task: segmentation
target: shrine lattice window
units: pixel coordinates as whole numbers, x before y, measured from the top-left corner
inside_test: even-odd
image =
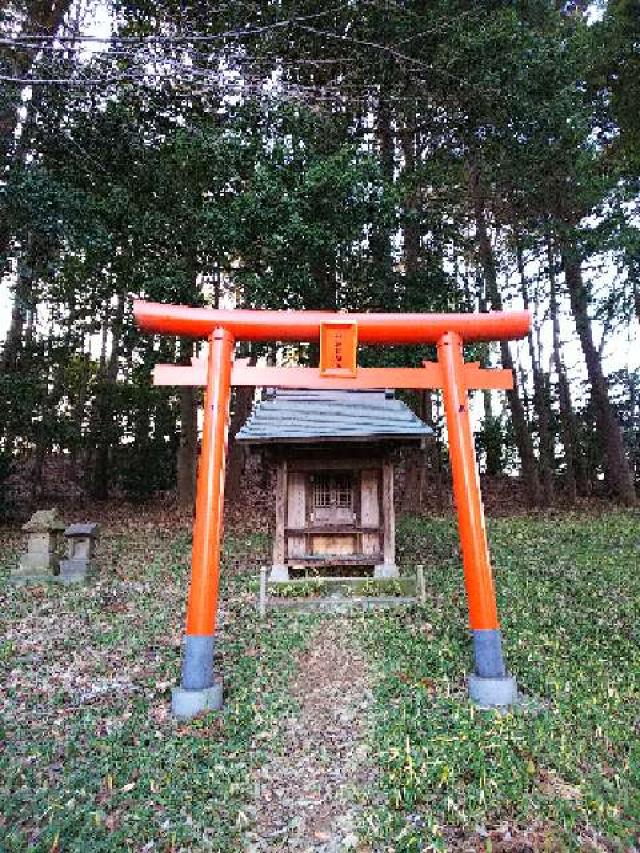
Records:
[[[345,509],[352,509],[353,505],[353,480],[351,476],[347,474],[335,475],[321,474],[314,477],[314,508],[321,508],[335,507]]]

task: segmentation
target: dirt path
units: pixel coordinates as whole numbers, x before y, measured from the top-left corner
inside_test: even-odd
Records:
[[[281,719],[279,735],[284,747],[256,775],[256,809],[255,822],[247,836],[247,849],[254,851],[307,850],[332,852],[358,848],[356,818],[374,781],[365,743],[366,714],[370,696],[366,658],[356,639],[353,621],[345,618],[327,618],[322,621],[312,637],[307,651],[300,659],[297,677],[292,685],[292,693],[300,707],[299,715]]]

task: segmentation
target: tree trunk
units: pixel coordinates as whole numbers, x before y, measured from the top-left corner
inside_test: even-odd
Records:
[[[426,462],[423,466],[420,487],[420,509],[423,505],[427,471],[430,473],[433,483],[437,509],[442,509],[444,502],[443,465],[441,446],[437,435],[434,414],[434,399],[432,390],[425,390],[421,397],[421,410],[420,415],[423,422],[433,430],[433,434],[427,437],[425,443],[425,452]]]
[[[53,35],[58,31],[71,4],[71,0],[33,0],[24,5],[24,24],[17,36],[42,35]],[[15,132],[18,122],[18,110],[21,104],[19,98],[20,88],[15,88],[16,96],[11,98],[8,94],[0,99],[0,173],[3,173],[7,160],[15,144]],[[24,77],[32,66],[37,53],[37,48],[8,46],[0,47],[0,63],[7,68],[11,76]],[[0,261],[7,254],[11,239],[11,226],[0,204]]]
[[[49,428],[51,419],[50,412],[53,401],[49,386],[50,378],[50,372],[48,367],[43,369],[40,375],[40,386],[38,390],[38,397],[37,410],[39,415],[34,425],[34,440],[33,469],[31,474],[30,493],[31,502],[35,504],[43,495],[43,481],[44,463],[51,444],[51,435]],[[45,348],[43,362],[49,364],[49,354]],[[53,330],[49,329],[48,341],[52,341]],[[48,342],[45,345],[48,350]]]
[[[312,291],[307,294],[307,308],[321,310],[336,311],[338,307],[335,268],[335,259],[324,249],[318,249],[310,261],[310,272],[314,287]]]
[[[100,500],[106,499],[109,494],[111,479],[111,470],[110,459],[114,436],[114,425],[113,420],[115,401],[115,392],[118,370],[118,357],[123,328],[125,301],[125,294],[120,292],[111,325],[111,348],[100,381],[97,385],[97,436],[92,488],[93,496]]]
[[[503,452],[502,429],[499,420],[493,413],[491,391],[487,389],[482,392],[483,398],[484,420],[483,424],[485,460],[485,468],[488,476],[497,476],[503,473]],[[484,368],[491,368],[490,357],[490,351],[488,345],[482,345],[480,351],[480,365]]]
[[[8,373],[16,369],[18,355],[20,348],[26,313],[24,309],[24,301],[23,294],[24,284],[22,276],[18,275],[15,292],[10,324],[7,334],[0,362],[0,368],[2,373]]]
[[[404,199],[405,213],[405,221],[403,227],[404,257],[404,264],[406,276],[414,276],[419,267],[421,244],[420,225],[418,213],[418,200],[415,188],[411,182],[415,167],[415,147],[416,143],[415,116],[410,115],[407,119],[402,130],[401,137],[404,156],[404,173],[409,176],[410,187]],[[393,161],[387,167],[393,169]]]
[[[401,500],[401,509],[403,513],[415,513],[419,511],[421,500],[421,492],[424,479],[425,457],[424,451],[419,448],[413,448],[406,451],[404,457],[405,474]],[[403,248],[405,277],[414,277],[418,269],[420,257],[420,234],[416,208],[417,200],[415,192],[411,189],[404,198],[405,214],[403,228]],[[393,180],[394,161],[393,154],[393,140],[387,106],[381,101],[379,117],[379,128],[381,155],[385,172],[388,180]],[[415,123],[409,118],[402,127],[401,139],[404,156],[404,173],[411,175],[415,168]],[[422,408],[422,395],[417,395]]]
[[[401,502],[401,509],[403,513],[408,513],[413,514],[419,512],[420,502],[420,492],[422,476],[422,472],[424,468],[424,451],[419,448],[413,448],[404,452],[405,469],[405,474]]]
[[[499,291],[494,257],[488,234],[485,217],[484,200],[478,168],[474,163],[468,164],[470,194],[473,206],[476,229],[476,238],[488,296],[494,310],[502,310],[502,303]],[[525,411],[518,392],[517,378],[514,372],[514,388],[507,394],[513,425],[514,435],[522,466],[522,474],[525,484],[530,505],[540,504],[540,485],[531,434]],[[501,360],[503,368],[513,371],[513,361],[507,341],[500,341]]]
[[[55,436],[57,420],[56,414],[60,400],[63,394],[64,383],[63,374],[59,364],[54,363],[53,352],[53,343],[56,339],[55,324],[50,316],[48,332],[44,344],[44,350],[42,354],[42,364],[48,366],[39,371],[40,381],[38,408],[39,416],[35,425],[34,436],[35,448],[34,455],[34,465],[31,482],[31,497],[33,501],[43,498],[45,493],[44,471],[47,458],[50,453]]]
[[[555,261],[550,241],[547,248],[550,288],[550,307],[553,335],[553,363],[558,379],[558,397],[560,412],[561,435],[565,457],[565,489],[567,497],[571,503],[575,502],[578,493],[584,495],[588,493],[588,488],[581,452],[580,454],[576,421],[571,398],[570,388],[562,356],[560,333],[560,324],[557,294],[557,282],[555,270]]]
[[[235,441],[235,437],[248,418],[251,412],[256,387],[246,387],[240,386],[235,389],[235,399],[229,427],[229,451],[226,476],[225,494],[230,503],[236,501],[240,494],[245,455],[245,448]],[[256,361],[255,357],[250,357],[249,365],[255,365]]]
[[[493,412],[491,390],[485,388],[482,392],[483,400],[484,418],[482,430],[484,437],[485,467],[487,475],[496,476],[502,473],[503,465],[503,452],[502,431],[499,417],[495,418]],[[484,368],[491,368],[491,350],[489,342],[478,344],[480,366]],[[478,306],[482,313],[487,312],[487,304],[486,295],[481,285],[477,288]],[[465,296],[467,303],[475,309],[475,301],[472,297],[468,282],[468,276],[465,276]],[[498,431],[495,430],[494,426],[498,426]]]
[[[555,488],[554,478],[555,468],[555,437],[551,428],[550,417],[550,405],[551,397],[549,376],[540,368],[534,372],[534,395],[533,404],[537,414],[540,441],[539,450],[539,463],[542,491],[542,501],[544,506],[549,506],[553,503]]]
[[[376,296],[372,307],[378,310],[393,311],[395,306],[393,288],[393,267],[391,237],[390,229],[381,223],[376,223],[373,228],[370,239],[371,252],[377,284],[375,292]],[[391,109],[386,96],[382,93],[378,102],[377,129],[380,161],[384,178],[389,183],[393,183],[394,175],[394,141],[391,120]]]
[[[28,312],[33,310],[33,282],[32,267],[33,259],[32,254],[33,244],[32,235],[28,232],[24,256],[19,260],[10,325],[6,338],[0,362],[0,367],[3,373],[14,371],[17,367],[20,352],[22,345],[23,332]]]
[[[539,341],[534,341],[533,331],[529,331],[527,338],[532,367],[534,390],[533,406],[537,417],[540,443],[539,452],[539,468],[541,479],[543,505],[548,506],[553,503],[554,491],[555,453],[554,454],[555,437],[551,429],[550,404],[550,388],[549,377],[541,367]],[[530,301],[525,272],[524,259],[519,243],[516,248],[516,256],[524,308],[528,310],[530,306]]]
[[[609,399],[606,379],[603,372],[600,354],[594,343],[591,322],[588,312],[588,292],[583,279],[580,259],[575,252],[574,248],[564,245],[562,249],[562,257],[566,283],[569,293],[571,307],[585,360],[591,388],[591,393],[598,431],[604,452],[604,466],[605,482],[610,492],[627,505],[635,505],[636,497],[635,490],[625,453],[621,429],[614,408]]]
[[[180,431],[177,458],[177,493],[179,504],[185,507],[194,506],[198,451],[197,430],[197,392],[194,386],[181,386],[179,390],[180,422]],[[190,364],[193,353],[193,341],[184,338],[180,340],[181,362],[185,364]]]

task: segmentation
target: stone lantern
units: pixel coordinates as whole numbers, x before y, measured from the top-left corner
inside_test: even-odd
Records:
[[[95,545],[99,529],[98,523],[74,523],[65,529],[64,533],[67,549],[67,557],[60,562],[60,581],[66,584],[81,582],[87,579],[92,573],[92,561],[95,551]]]
[[[12,573],[12,580],[19,583],[50,581],[59,573],[59,557],[58,550],[60,542],[60,535],[65,526],[56,509],[36,511],[22,529],[27,535],[27,551],[20,556],[19,566]]]

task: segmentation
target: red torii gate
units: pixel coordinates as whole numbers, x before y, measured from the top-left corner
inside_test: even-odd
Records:
[[[182,667],[182,686],[173,690],[172,711],[178,716],[188,716],[222,705],[222,679],[213,673],[214,639],[218,601],[225,464],[231,385],[323,389],[443,389],[453,481],[471,629],[473,633],[475,668],[469,680],[469,696],[481,705],[510,705],[517,700],[516,684],[505,669],[468,404],[468,389],[512,389],[512,371],[483,368],[463,361],[463,343],[524,338],[531,326],[530,312],[518,311],[477,314],[345,314],[317,311],[219,310],[136,301],[133,314],[141,328],[148,332],[209,339],[208,360],[194,360],[190,366],[160,365],[155,368],[155,385],[205,385],[205,399],[202,444],[198,471],[191,574]],[[233,361],[234,344],[238,341],[320,342],[320,368],[252,367]],[[357,343],[378,345],[437,344],[438,360],[415,368],[364,368],[356,366]]]

